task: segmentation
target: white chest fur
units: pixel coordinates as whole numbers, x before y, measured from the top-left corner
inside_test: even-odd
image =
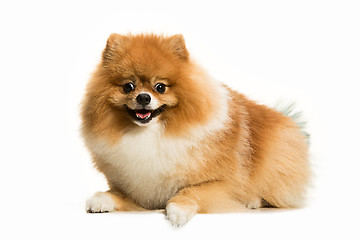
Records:
[[[174,195],[182,184],[183,180],[179,170],[188,167],[188,150],[195,147],[197,141],[185,138],[178,139],[168,138],[163,135],[163,130],[161,124],[154,123],[149,126],[137,128],[129,132],[121,138],[118,144],[111,147],[105,143],[99,144],[93,144],[93,150],[101,156],[101,160],[106,162],[110,166],[104,172],[107,178],[111,183],[124,191],[130,196],[145,207],[150,208],[163,208],[170,197]]]

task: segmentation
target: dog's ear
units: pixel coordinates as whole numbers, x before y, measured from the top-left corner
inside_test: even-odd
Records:
[[[107,41],[107,43],[106,47],[111,48],[116,48],[122,46],[122,45],[127,38],[126,36],[115,33],[112,33],[109,37]]]
[[[119,34],[113,33],[109,36],[109,37],[107,41],[106,46],[103,52],[102,58],[104,59],[102,60],[111,60],[115,53],[120,54],[124,51],[124,46],[128,38],[125,36]]]
[[[179,34],[177,34],[172,36],[168,39],[169,41],[169,45],[172,52],[181,59],[186,60],[188,60],[189,56],[188,52],[185,45],[185,41],[183,35]]]

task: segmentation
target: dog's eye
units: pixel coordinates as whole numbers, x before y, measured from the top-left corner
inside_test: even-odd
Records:
[[[155,85],[155,89],[158,93],[163,94],[164,94],[166,89],[166,85],[162,83],[158,83]]]
[[[134,90],[135,89],[135,85],[132,83],[127,83],[123,85],[123,89],[125,93],[128,93]]]

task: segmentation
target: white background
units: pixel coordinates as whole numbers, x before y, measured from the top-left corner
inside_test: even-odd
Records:
[[[244,239],[276,238],[281,239],[306,239],[325,238],[359,239],[359,154],[359,125],[360,35],[360,10],[358,1],[319,1],[315,0],[291,1],[128,1],[9,1],[0,3],[0,122],[1,158],[0,173],[1,195],[0,199],[1,239],[109,239],[132,238],[183,239],[187,237],[199,238]],[[296,101],[309,123],[308,129],[312,136],[311,147],[314,178],[308,206],[300,210],[253,212],[217,215],[198,215],[183,228],[174,230],[161,213],[139,214],[128,213],[104,214],[85,214],[84,202],[93,192],[107,189],[104,177],[93,169],[89,156],[79,136],[79,107],[86,83],[99,58],[108,36],[111,32],[125,33],[152,32],[169,34],[182,33],[192,56],[217,79],[242,92],[261,103],[272,105],[279,99]]]

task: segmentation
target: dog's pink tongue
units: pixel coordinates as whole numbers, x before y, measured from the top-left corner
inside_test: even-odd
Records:
[[[145,118],[150,116],[152,114],[149,112],[143,114],[143,113],[136,112],[136,115],[138,118],[145,119]]]

